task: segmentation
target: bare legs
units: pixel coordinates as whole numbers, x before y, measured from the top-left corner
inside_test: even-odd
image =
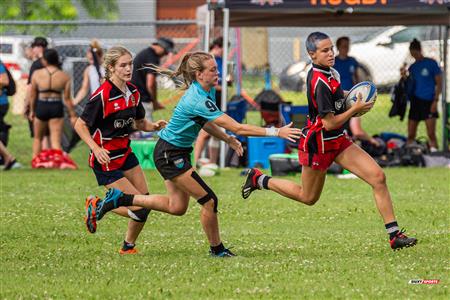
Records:
[[[200,199],[204,197],[209,193],[191,176],[193,169],[191,169],[186,172],[170,180],[166,180],[165,183],[169,196],[151,195],[147,196],[143,195],[138,195],[134,197],[133,203],[134,205],[175,215],[181,216],[186,212],[190,196],[196,199]],[[204,231],[211,246],[215,246],[220,244],[220,240],[219,227],[217,215],[214,211],[214,203],[212,198],[203,205],[202,206],[200,214],[200,220]]]
[[[353,144],[349,147],[336,158],[336,162],[369,184],[372,188],[376,205],[383,219],[385,224],[395,221],[395,217],[390,194],[386,182],[386,178],[384,173],[380,166],[364,151],[359,147]]]

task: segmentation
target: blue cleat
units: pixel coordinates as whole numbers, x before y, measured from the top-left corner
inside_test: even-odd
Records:
[[[237,255],[233,253],[228,249],[224,249],[222,252],[216,253],[215,253],[210,250],[210,255],[213,257],[223,257],[221,258],[233,257],[237,256]]]
[[[110,188],[106,194],[104,198],[96,203],[96,210],[97,220],[101,220],[106,213],[110,210],[115,209],[119,207],[119,202],[118,200],[124,195],[123,192],[115,188]]]

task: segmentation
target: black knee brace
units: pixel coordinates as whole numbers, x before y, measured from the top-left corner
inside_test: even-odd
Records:
[[[137,222],[143,223],[146,222],[146,221],[151,210],[146,208],[140,208],[140,209],[132,211],[133,210],[128,209],[128,214],[131,219]]]
[[[146,221],[151,210],[146,208],[140,208],[140,209],[132,211],[133,210],[128,209],[128,214],[130,217],[132,219],[137,222],[142,223],[146,222]],[[149,193],[144,194],[147,195],[149,195]]]
[[[191,177],[195,179],[202,187],[206,192],[207,194],[203,197],[197,200],[197,202],[201,205],[203,205],[212,199],[214,203],[214,212],[217,213],[218,211],[218,199],[216,195],[215,194],[203,180],[194,170],[191,174]]]

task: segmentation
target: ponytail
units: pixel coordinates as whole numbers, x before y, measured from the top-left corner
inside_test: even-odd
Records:
[[[197,71],[201,72],[205,69],[204,62],[210,59],[215,59],[212,55],[208,53],[199,51],[185,54],[176,70],[175,71],[168,69],[159,67],[151,64],[143,68],[149,68],[153,70],[162,75],[168,76],[176,81],[181,82],[181,89],[187,89],[196,79],[196,73]]]

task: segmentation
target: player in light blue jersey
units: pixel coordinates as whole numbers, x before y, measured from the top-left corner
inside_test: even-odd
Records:
[[[110,189],[104,199],[99,199],[93,204],[96,208],[89,217],[99,221],[109,211],[121,206],[137,206],[176,215],[183,215],[187,210],[190,197],[195,198],[202,207],[201,211],[200,220],[210,245],[210,255],[218,257],[231,257],[236,255],[223,246],[220,236],[217,216],[218,198],[209,186],[204,182],[191,165],[190,156],[193,149],[192,145],[202,128],[213,136],[226,142],[238,155],[243,155],[243,148],[237,139],[225,133],[220,127],[224,128],[239,135],[252,136],[278,136],[293,141],[300,136],[300,129],[291,128],[292,123],[282,128],[266,128],[245,124],[241,124],[219,110],[215,103],[215,91],[213,87],[218,83],[218,69],[213,56],[204,52],[196,52],[186,54],[177,70],[173,71],[152,67],[160,73],[168,75],[173,78],[178,77],[182,78],[186,92],[179,102],[174,111],[173,115],[165,129],[160,132],[160,137],[154,151],[154,161],[159,172],[165,180],[168,196],[154,195],[133,195],[125,194],[116,189]]]

